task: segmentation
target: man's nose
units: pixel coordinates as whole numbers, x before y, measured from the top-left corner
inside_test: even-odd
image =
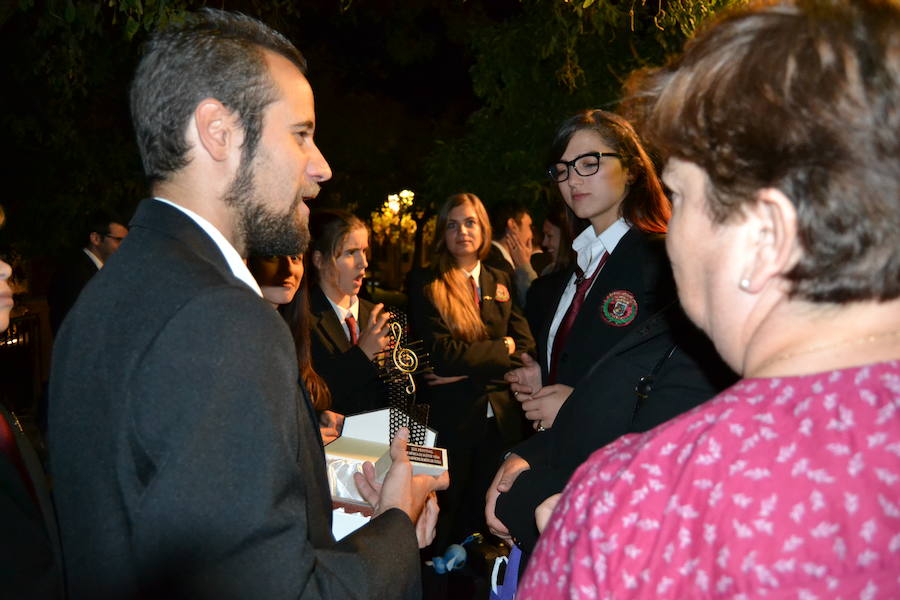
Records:
[[[309,177],[315,181],[320,183],[328,180],[332,177],[332,173],[331,169],[323,155],[314,143],[313,148],[306,170]]]

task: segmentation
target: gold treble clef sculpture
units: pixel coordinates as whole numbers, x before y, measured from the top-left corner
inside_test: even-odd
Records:
[[[394,364],[400,372],[407,376],[409,382],[405,389],[406,393],[410,395],[414,394],[416,390],[415,383],[412,374],[418,369],[418,357],[416,353],[408,348],[401,346],[402,326],[396,322],[391,322],[390,327],[394,340],[394,344],[392,358]]]

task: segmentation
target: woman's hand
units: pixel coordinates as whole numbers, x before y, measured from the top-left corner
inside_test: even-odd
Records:
[[[556,494],[543,501],[535,510],[535,517],[537,528],[541,534],[545,528],[548,521],[560,499],[561,494]]]
[[[508,543],[512,543],[511,535],[507,527],[495,514],[496,504],[499,494],[509,491],[518,476],[524,471],[530,469],[530,465],[527,461],[516,454],[511,453],[503,463],[497,472],[486,494],[485,512],[486,522],[492,534],[504,540]]]
[[[527,400],[521,401],[521,395],[516,399],[520,399],[526,418],[534,422],[535,429],[540,430],[552,427],[556,417],[562,405],[571,394],[574,388],[561,384],[554,384],[543,388]]]
[[[453,376],[440,376],[434,373],[426,373],[423,377],[427,385],[431,387],[455,383],[469,378],[467,375]]]
[[[542,382],[540,366],[531,356],[526,353],[522,353],[521,358],[524,366],[505,373],[504,379],[510,384],[510,389],[518,401],[522,402],[531,399],[532,395],[536,393],[542,389]]]
[[[360,348],[370,360],[374,360],[375,355],[385,349],[390,341],[390,333],[386,325],[391,316],[390,312],[383,312],[384,305],[380,303],[373,308],[370,314],[366,327],[361,330],[357,344]]]

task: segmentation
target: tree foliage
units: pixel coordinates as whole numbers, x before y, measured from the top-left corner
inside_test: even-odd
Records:
[[[363,216],[384,201],[386,194],[405,187],[417,191],[417,201],[438,204],[450,193],[465,190],[479,194],[488,204],[511,197],[538,204],[548,191],[541,178],[545,148],[556,124],[574,110],[590,106],[613,107],[623,78],[635,67],[659,63],[667,53],[676,51],[699,22],[733,0],[389,0],[298,2],[291,0],[220,0],[216,6],[257,16],[289,36],[310,59],[310,77],[317,94],[319,144],[331,163],[336,177],[324,188],[321,203],[355,206]],[[10,220],[2,234],[24,255],[54,254],[79,242],[78,224],[91,209],[104,206],[127,216],[145,191],[128,115],[127,89],[138,55],[138,46],[149,32],[206,3],[201,0],[20,0],[0,5],[0,45],[8,58],[0,68],[0,131],[13,151],[3,163],[8,192],[2,199]]]
[[[661,64],[667,55],[678,52],[686,39],[705,18],[738,0],[684,0],[651,2],[638,0],[521,0],[521,12],[510,21],[469,30],[468,42],[477,61],[471,72],[474,89],[483,106],[471,116],[466,133],[457,139],[438,141],[428,161],[426,194],[440,198],[459,191],[474,191],[487,205],[504,200],[517,200],[534,206],[539,214],[552,190],[543,180],[546,149],[558,124],[575,111],[586,108],[615,109],[623,81],[633,69]]]

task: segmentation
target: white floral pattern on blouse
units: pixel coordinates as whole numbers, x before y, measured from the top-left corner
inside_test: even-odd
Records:
[[[558,598],[588,599],[623,598],[749,598],[846,599],[900,598],[900,360],[806,376],[742,380],[707,403],[645,434],[626,436],[594,453],[573,475],[531,559],[518,600]]]

